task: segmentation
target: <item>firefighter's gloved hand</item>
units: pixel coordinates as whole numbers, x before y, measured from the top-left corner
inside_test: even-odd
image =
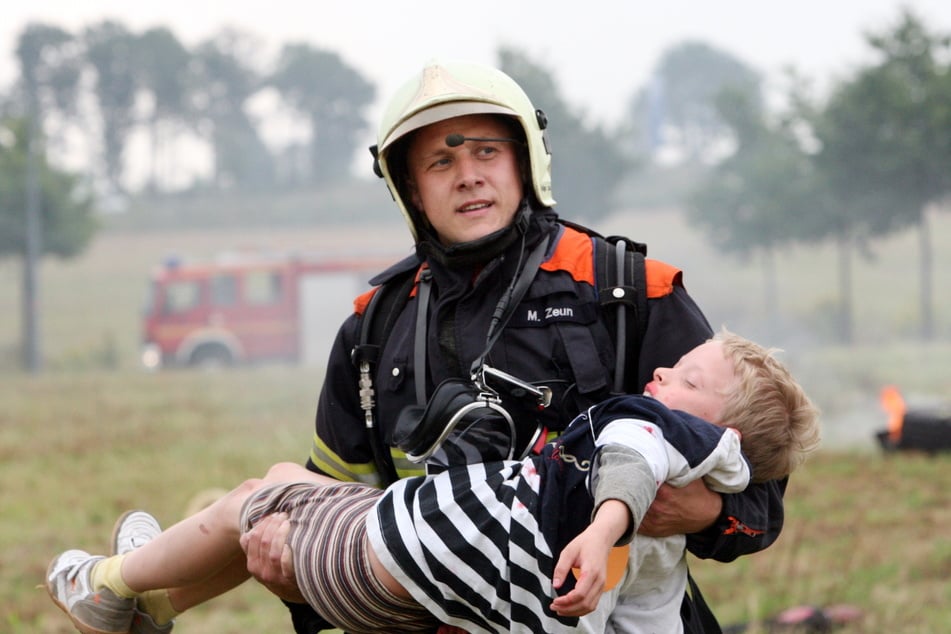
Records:
[[[305,599],[297,586],[291,550],[286,543],[290,530],[290,522],[286,514],[280,513],[262,518],[252,530],[241,536],[240,543],[246,555],[248,572],[271,592],[283,600],[294,603],[304,603]]]

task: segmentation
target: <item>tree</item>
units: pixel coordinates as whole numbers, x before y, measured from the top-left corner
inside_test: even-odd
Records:
[[[93,199],[80,176],[51,166],[41,155],[39,177],[43,235],[43,254],[64,258],[75,257],[85,249],[95,232],[97,225],[94,215]],[[28,123],[23,119],[7,119],[0,122],[0,186],[0,256],[23,257],[25,247],[25,228],[24,216],[26,192],[24,187],[28,138]]]
[[[214,156],[213,176],[215,185],[220,188],[236,186],[249,188],[270,186],[273,182],[274,168],[270,153],[246,111],[247,102],[262,86],[260,75],[249,61],[257,55],[257,46],[247,34],[231,30],[225,30],[200,45],[194,53],[189,80],[190,84],[191,107],[196,116],[199,133],[210,141]]]
[[[190,119],[188,107],[188,73],[191,55],[174,34],[166,27],[151,28],[140,35],[135,43],[135,53],[134,64],[141,87],[151,96],[151,108],[147,116],[147,120],[151,138],[150,169],[148,187],[155,192],[158,188],[157,158],[164,143],[163,127],[186,123]]]
[[[842,206],[856,210],[860,228],[868,236],[880,235],[910,226],[919,228],[921,294],[921,337],[926,340],[933,338],[933,292],[931,280],[932,252],[926,208],[951,192],[951,115],[948,105],[951,101],[951,37],[928,33],[920,19],[904,10],[892,31],[868,35],[867,41],[880,57],[879,63],[860,70],[854,78],[839,85],[816,123],[816,133],[821,145],[818,160]]]
[[[5,119],[0,124],[0,215],[0,256],[20,258],[23,263],[24,277],[22,297],[25,318],[36,318],[30,313],[28,304],[37,302],[36,293],[29,278],[31,240],[29,235],[27,213],[29,206],[28,172],[30,168],[30,124],[27,119]],[[42,154],[37,157],[37,194],[36,206],[40,216],[37,228],[42,234],[37,242],[42,254],[48,254],[66,258],[74,256],[82,251],[91,239],[96,227],[90,194],[81,188],[79,177],[50,167]],[[24,348],[29,347],[29,333],[24,329]],[[30,359],[24,358],[27,368],[34,371],[40,366],[32,367]]]
[[[777,324],[778,278],[775,263],[775,252],[783,246],[824,236],[829,229],[824,220],[832,216],[828,192],[812,158],[803,148],[790,118],[770,123],[748,92],[724,91],[717,100],[719,115],[738,141],[735,152],[715,166],[709,176],[689,197],[688,212],[691,221],[705,230],[716,247],[744,258],[759,256],[764,264],[764,302],[768,323],[772,328]],[[841,286],[840,336],[849,338],[851,333],[849,286]]]
[[[647,85],[636,96],[631,107],[632,119],[641,123],[639,131],[643,139],[640,144],[649,154],[664,143],[663,137],[671,132],[676,138],[675,143],[689,160],[700,160],[717,148],[731,132],[716,104],[719,93],[728,90],[747,95],[751,108],[755,111],[762,111],[759,73],[732,55],[701,42],[686,41],[666,51],[657,64]]]
[[[354,155],[358,135],[367,125],[361,112],[373,101],[375,88],[355,70],[348,66],[336,53],[320,50],[304,43],[292,43],[284,46],[276,67],[269,77],[269,82],[290,106],[307,119],[310,125],[309,179],[312,183],[319,184],[341,180],[347,176]]]
[[[18,37],[17,56],[20,66],[20,87],[24,106],[37,108],[38,122],[43,125],[48,114],[58,112],[67,119],[77,112],[77,98],[83,63],[80,44],[72,34],[58,27],[41,23],[29,23]]]
[[[95,71],[95,90],[101,121],[101,137],[106,179],[112,193],[124,192],[123,178],[125,149],[135,122],[134,108],[137,88],[137,77],[134,58],[136,48],[134,35],[122,24],[114,21],[107,20],[86,28],[84,35],[86,60]]]
[[[42,128],[46,112],[52,105],[66,111],[73,102],[79,75],[74,55],[70,54],[69,47],[73,38],[63,30],[43,24],[31,24],[21,33],[17,48],[17,56],[20,64],[22,101],[19,105],[26,123],[22,130],[22,145],[26,147],[23,175],[23,220],[21,224],[23,241],[23,353],[25,366],[31,371],[39,371],[41,364],[39,321],[39,302],[38,261],[43,250],[40,166]]]
[[[597,126],[586,125],[581,114],[573,112],[562,98],[550,72],[515,49],[502,47],[499,51],[500,68],[519,83],[537,108],[543,111],[551,127],[547,131],[552,149],[553,194],[559,206],[578,216],[594,219],[608,215],[613,209],[613,194],[622,177],[633,166],[613,137]]]

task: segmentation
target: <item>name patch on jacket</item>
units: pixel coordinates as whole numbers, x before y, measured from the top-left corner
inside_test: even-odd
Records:
[[[597,318],[596,304],[588,302],[581,302],[548,298],[521,302],[509,322],[510,326],[523,327],[541,327],[554,323],[567,323],[588,324],[594,322]]]

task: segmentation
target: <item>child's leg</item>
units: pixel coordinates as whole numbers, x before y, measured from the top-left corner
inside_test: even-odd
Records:
[[[240,532],[239,521],[241,508],[249,496],[264,486],[280,482],[309,481],[325,484],[337,482],[332,479],[311,472],[298,464],[282,463],[271,468],[265,478],[248,480],[205,509],[171,527],[146,545],[127,554],[121,565],[121,576],[126,585],[135,592],[164,588],[185,588],[225,574],[214,585],[217,592],[214,596],[235,587],[248,578],[243,552],[239,543]],[[235,575],[239,565],[233,563],[235,559],[240,560],[240,568],[245,568],[244,575]]]
[[[354,483],[336,483],[331,486],[315,486],[307,481],[264,488],[243,507],[242,527],[257,527],[262,519],[277,513],[287,513],[290,527],[285,543],[293,556],[293,575],[301,597],[325,619],[343,631],[406,631],[408,625],[423,631],[433,625],[433,618],[386,570],[376,557],[366,533],[367,518],[384,492]],[[273,542],[269,550],[273,552],[276,546]]]
[[[131,590],[138,592],[155,589],[186,586],[203,581],[227,567],[231,561],[242,554],[238,541],[237,517],[243,501],[260,486],[261,480],[249,480],[200,512],[172,526],[146,545],[128,553],[122,562],[121,577]]]
[[[191,585],[171,588],[167,589],[167,597],[176,613],[180,613],[220,595],[238,586],[250,577],[247,567],[247,561],[243,553],[231,561],[226,568],[220,570],[213,576]],[[303,473],[298,472],[299,465],[289,465],[282,464],[273,466],[262,482],[262,486],[284,481],[286,477],[296,482],[311,480],[319,484],[339,484],[338,481],[307,471]]]
[[[47,569],[46,586],[51,597],[82,632],[128,632],[135,618],[137,600],[141,600],[147,614],[171,618],[177,612],[230,590],[248,577],[245,558],[239,542],[239,514],[246,499],[262,487],[296,481],[325,485],[337,482],[310,472],[298,465],[288,463],[274,466],[264,479],[247,481],[214,504],[155,537],[139,548],[109,557],[95,556],[81,550],[69,550],[54,558]],[[171,594],[164,592],[166,588],[174,588]]]
[[[168,589],[167,593],[168,599],[176,613],[181,613],[218,596],[224,594],[240,585],[249,578],[246,563],[243,557],[236,557],[224,568],[218,571],[215,575],[196,584]]]

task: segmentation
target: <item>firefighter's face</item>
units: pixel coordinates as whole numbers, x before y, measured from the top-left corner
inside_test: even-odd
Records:
[[[417,131],[410,143],[407,154],[410,193],[413,204],[423,213],[444,245],[474,241],[510,225],[522,199],[523,190],[518,163],[518,148],[511,142],[467,141],[456,147],[449,147],[445,141],[448,134],[459,134],[465,137],[503,138],[513,136],[504,122],[491,115],[467,115],[434,123]]]

